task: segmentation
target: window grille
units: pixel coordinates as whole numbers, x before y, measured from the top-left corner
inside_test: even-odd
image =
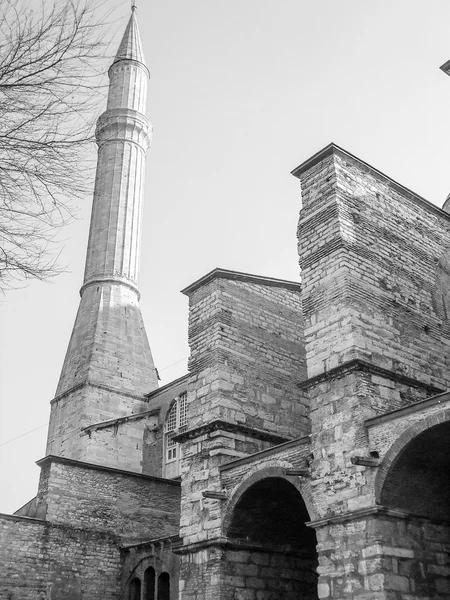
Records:
[[[175,442],[173,438],[179,433],[187,429],[187,394],[183,393],[177,398],[175,400],[166,418],[165,431],[165,464],[177,461],[181,458],[181,448],[179,444]],[[177,476],[178,474],[178,466],[176,466]],[[173,472],[173,467],[171,469]]]

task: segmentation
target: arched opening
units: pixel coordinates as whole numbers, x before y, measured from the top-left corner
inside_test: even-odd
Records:
[[[304,524],[311,519],[301,495],[290,482],[280,477],[270,477],[255,483],[244,492],[234,508],[231,520],[226,533],[229,543],[226,579],[235,586],[254,591],[256,597],[258,591],[265,591],[271,599],[296,600],[301,597],[310,600],[317,599],[317,567],[318,563],[315,531]]]
[[[129,591],[128,596],[129,600],[140,600],[141,598],[141,582],[139,578],[135,577],[129,584]]]
[[[380,502],[383,506],[405,512],[389,530],[388,546],[405,548],[404,556],[396,557],[395,571],[405,577],[404,587],[418,596],[439,599],[448,598],[450,593],[450,574],[446,566],[450,549],[450,422],[445,422],[423,431],[406,444],[392,464],[385,478],[380,494]]]
[[[157,600],[170,600],[170,577],[168,573],[164,572],[159,575],[158,580],[158,587]]]
[[[144,596],[145,600],[155,600],[155,571],[153,567],[148,567],[144,574]]]
[[[380,497],[381,505],[404,510],[433,519],[450,521],[450,421],[425,430],[410,441],[396,459],[386,477]]]

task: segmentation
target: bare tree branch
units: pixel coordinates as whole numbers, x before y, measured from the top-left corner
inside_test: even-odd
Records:
[[[100,98],[102,75],[105,70],[107,24],[102,16],[101,3],[95,0],[44,0],[37,11],[29,7],[26,0],[2,0],[0,8],[0,292],[19,285],[25,280],[34,278],[45,280],[59,273],[61,269],[58,265],[59,247],[57,235],[61,228],[73,218],[75,202],[90,193],[94,173],[93,134]]]

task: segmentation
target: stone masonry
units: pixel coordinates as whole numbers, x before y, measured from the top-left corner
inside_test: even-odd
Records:
[[[216,268],[183,290],[189,301],[189,373],[161,388],[140,313],[138,284],[144,164],[152,129],[145,112],[148,75],[134,8],[109,74],[108,105],[97,125],[98,163],[85,273],[78,312],[51,412],[46,456],[37,463],[42,470],[37,495],[12,515],[0,515],[0,600],[350,600],[442,600],[450,598],[450,226],[449,201],[440,209],[332,143],[293,170],[300,182],[302,199],[298,230],[301,283]]]

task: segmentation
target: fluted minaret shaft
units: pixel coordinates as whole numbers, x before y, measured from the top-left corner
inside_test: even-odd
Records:
[[[150,144],[151,124],[145,115],[146,98],[149,73],[144,60],[134,9],[109,72],[110,81],[106,111],[99,118],[96,130],[98,158],[85,271],[80,303],[52,408],[47,448],[48,453],[140,472],[142,458],[139,454],[142,444],[136,431],[127,438],[116,436],[103,443],[100,435],[89,437],[80,434],[84,427],[148,410],[145,394],[158,387],[157,374],[140,312],[138,286],[145,157]]]
[[[99,281],[109,280],[122,281],[136,288],[138,283],[145,157],[151,141],[151,123],[144,114],[146,103],[149,72],[144,62],[134,10],[109,74],[110,81],[107,108],[98,121],[96,132],[98,147],[98,160],[90,231],[83,288]]]

